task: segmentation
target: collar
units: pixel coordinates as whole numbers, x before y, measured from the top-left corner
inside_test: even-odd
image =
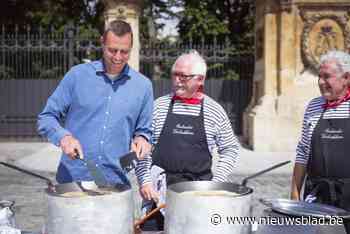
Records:
[[[105,74],[106,72],[105,65],[104,67],[103,59],[99,59],[101,60],[98,60],[91,62],[92,65],[96,71],[96,75],[100,76]],[[119,74],[117,79],[125,77],[130,78],[130,68],[128,64],[126,64],[120,74]]]
[[[346,95],[342,98],[335,101],[326,101],[326,102],[323,106],[324,109],[327,110],[325,109],[335,108],[341,104],[342,103],[346,101],[350,100],[350,87],[347,91]]]

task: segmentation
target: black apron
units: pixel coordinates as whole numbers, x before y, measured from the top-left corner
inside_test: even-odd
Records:
[[[152,158],[153,164],[159,166],[165,170],[167,181],[167,185],[185,181],[212,180],[212,175],[211,167],[212,165],[212,157],[209,151],[204,127],[203,100],[202,102],[199,116],[174,114],[172,110],[174,105],[174,101],[171,101],[163,129],[160,135],[159,140],[152,154]],[[141,229],[145,231],[150,231],[163,230],[164,224],[164,218],[162,214],[158,212],[141,226]]]
[[[317,197],[316,202],[335,206],[350,211],[350,128],[350,118],[334,119],[323,119],[324,113],[323,112],[314,130],[311,141],[311,155],[307,167],[307,172],[308,176],[306,182],[305,191],[305,195],[311,194]],[[344,220],[347,233],[350,233],[350,223]]]
[[[212,176],[211,168],[212,164],[212,159],[208,147],[204,126],[203,103],[202,101],[199,116],[183,115],[171,113],[175,102],[171,101],[168,111],[166,120],[158,142],[152,155],[153,164],[159,166],[165,170],[167,177],[167,185],[184,181],[211,180]]]

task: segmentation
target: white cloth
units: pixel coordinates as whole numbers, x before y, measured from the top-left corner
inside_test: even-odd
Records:
[[[21,232],[20,230],[15,228],[15,224],[14,215],[13,211],[8,207],[5,207],[0,210],[0,234],[21,234]]]
[[[165,170],[160,167],[153,165],[151,168],[151,176],[152,184],[154,189],[159,195],[159,199],[157,203],[157,207],[158,206],[162,204],[165,204],[166,200],[166,192],[167,188],[166,183],[166,177]],[[150,200],[143,200],[142,203],[142,214],[143,216],[147,214],[147,213],[151,211],[153,204],[154,200],[148,201]],[[159,211],[164,215],[165,213],[164,208],[163,208]]]
[[[14,213],[12,211],[9,207],[5,207],[0,210],[0,226],[16,227],[15,226],[14,217]]]

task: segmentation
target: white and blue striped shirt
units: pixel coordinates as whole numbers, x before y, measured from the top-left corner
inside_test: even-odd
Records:
[[[212,155],[215,148],[219,155],[219,157],[213,179],[213,181],[228,181],[227,176],[232,173],[238,158],[239,148],[239,144],[234,134],[228,117],[221,105],[206,95],[204,99],[203,113],[204,117],[204,125],[209,151]],[[152,144],[155,145],[157,144],[165,122],[172,97],[171,94],[160,97],[155,101],[153,113],[152,128],[153,133],[152,138]],[[149,156],[139,161],[136,172],[140,185],[151,182],[150,168],[152,163],[152,158]],[[186,104],[181,102],[175,101],[173,108],[173,113],[186,115],[199,116],[201,105]]]
[[[323,106],[326,102],[323,97],[318,97],[311,100],[306,109],[303,122],[301,138],[297,146],[296,153],[296,160],[295,162],[300,164],[307,165],[308,160],[311,153],[311,141],[314,130],[324,110]],[[326,110],[323,116],[324,120],[325,119],[350,118],[350,100],[349,100],[342,103],[338,106],[334,108],[330,108]]]

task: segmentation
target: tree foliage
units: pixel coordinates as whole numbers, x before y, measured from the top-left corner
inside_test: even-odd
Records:
[[[178,17],[178,15],[174,12],[174,8],[181,6],[182,2],[178,0],[143,0],[143,10],[140,19],[140,29],[141,39],[148,40],[157,40],[158,32],[165,27],[165,20],[170,20]]]
[[[104,5],[102,0],[80,0],[76,1],[68,0],[43,0],[39,1],[19,0],[5,0],[0,10],[0,23],[8,25],[28,25],[34,28],[38,27],[39,25],[44,28],[52,27],[56,30],[63,30],[63,27],[71,23],[75,25],[80,31],[88,31],[92,28],[101,31],[104,25],[103,13],[104,11]],[[140,19],[140,35],[143,40],[156,39],[157,32],[165,26],[164,21],[160,21],[176,17],[175,16],[171,8],[178,5],[178,0],[144,0],[142,6],[142,13]]]
[[[91,27],[96,28],[100,28],[103,24],[102,16],[103,12],[103,5],[101,1],[93,0],[80,0],[76,1],[66,0],[42,0],[38,1],[18,0],[5,0],[0,9],[0,20],[1,24],[12,25],[28,25],[34,28],[40,26],[44,28],[50,27],[60,31],[67,24],[72,23],[81,30],[87,30]]]
[[[183,10],[178,16],[180,21],[178,26],[180,38],[187,40],[191,38],[193,40],[198,40],[203,37],[209,40],[214,37],[223,40],[223,38],[228,37],[236,51],[252,51],[254,43],[253,39],[254,37],[254,11],[255,7],[254,0],[223,0],[219,1],[215,0],[203,0],[199,1],[195,0],[183,0]]]
[[[174,19],[178,19],[179,23],[178,28],[180,39],[187,40],[190,38],[197,40],[204,38],[208,40],[214,37],[221,38],[228,37],[237,51],[248,50],[253,48],[254,6],[254,0],[176,0],[144,0],[140,20],[140,30],[141,38],[147,40],[156,40],[158,31],[164,27],[164,20]],[[104,10],[104,5],[102,0],[80,0],[76,1],[68,0],[4,0],[0,9],[0,23],[10,25],[17,24],[21,25],[28,24],[36,28],[39,24],[43,27],[54,27],[58,30],[62,30],[63,26],[71,22],[81,30],[89,31],[89,27],[101,30],[104,24],[102,15]]]

